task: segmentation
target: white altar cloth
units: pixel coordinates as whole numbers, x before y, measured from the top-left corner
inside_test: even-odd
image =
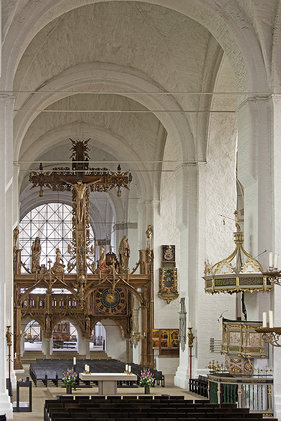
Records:
[[[138,376],[134,374],[120,373],[90,373],[88,374],[84,373],[80,373],[79,376],[81,380],[86,381],[98,381],[99,394],[106,395],[112,395],[117,393],[117,381],[121,381],[125,380],[130,381],[136,381]]]

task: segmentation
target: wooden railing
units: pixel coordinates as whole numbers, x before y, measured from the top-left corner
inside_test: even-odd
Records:
[[[51,307],[53,311],[63,309],[63,308],[68,309],[74,309],[78,308],[78,303],[72,295],[64,294],[52,294],[50,300],[51,298]],[[29,308],[33,310],[41,310],[47,307],[47,302],[45,301],[49,298],[42,294],[31,294],[23,301],[22,306],[24,308]]]
[[[272,376],[255,376],[247,377],[241,376],[241,377],[224,374],[211,374],[208,376],[209,386],[209,398],[211,403],[237,403],[239,408],[249,408],[251,411],[258,412],[272,416],[273,412],[272,406],[273,380]]]

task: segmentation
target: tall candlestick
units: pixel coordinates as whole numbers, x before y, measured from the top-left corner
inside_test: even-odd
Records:
[[[269,311],[269,328],[273,328],[273,311]]]
[[[265,312],[263,312],[263,327],[267,327],[267,313]]]
[[[273,266],[273,253],[271,252],[269,252],[269,267],[272,268]]]

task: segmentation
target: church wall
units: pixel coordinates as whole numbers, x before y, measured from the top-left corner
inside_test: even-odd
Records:
[[[154,217],[154,287],[155,295],[154,322],[155,328],[178,328],[179,321],[178,317],[179,305],[179,299],[175,299],[169,304],[157,296],[159,289],[159,269],[161,266],[161,261],[162,245],[175,245],[176,255],[176,266],[180,267],[180,254],[179,231],[177,227],[176,216],[176,174],[173,172],[175,164],[167,163],[163,165],[163,170],[161,182],[160,205],[158,214]],[[164,161],[175,161],[172,139],[168,136],[166,142],[164,157]]]
[[[235,230],[234,217],[233,213],[236,208],[237,197],[236,188],[236,153],[237,131],[235,113],[211,113],[209,132],[209,138],[207,158],[207,163],[199,166],[199,204],[198,221],[199,237],[198,260],[198,280],[196,296],[189,298],[196,301],[196,327],[195,332],[196,340],[195,349],[197,360],[195,364],[198,373],[206,370],[209,360],[223,362],[224,358],[218,354],[209,353],[209,344],[210,338],[221,339],[221,333],[218,320],[221,313],[225,318],[236,319],[235,296],[221,294],[215,295],[204,294],[204,281],[202,277],[204,273],[204,260],[209,259],[211,265],[228,256],[234,249],[233,234]],[[225,57],[220,70],[220,77],[217,81],[216,90],[222,92],[231,89],[232,72]],[[233,100],[218,96],[213,103],[213,109],[220,110],[226,110],[234,107]]]
[[[101,321],[106,331],[106,352],[110,358],[121,360],[126,363],[126,339],[122,338],[119,326],[115,325],[113,320],[105,319]]]
[[[154,218],[154,288],[155,295],[154,308],[154,328],[170,328],[179,329],[179,297],[168,304],[165,300],[160,299],[157,295],[159,291],[159,268],[161,267],[162,245],[175,245],[176,259],[176,267],[179,268],[181,264],[180,255],[180,244],[179,231],[177,227],[176,208],[176,175],[174,171],[175,163],[164,163],[161,181],[160,206],[156,211],[157,213]],[[165,374],[175,374],[179,360],[177,357],[156,356],[155,360],[156,368],[160,370]],[[168,135],[166,142],[163,161],[175,161],[174,147],[172,139]],[[178,283],[182,282],[179,278]]]

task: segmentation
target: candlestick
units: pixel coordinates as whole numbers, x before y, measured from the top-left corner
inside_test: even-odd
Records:
[[[273,311],[269,311],[269,328],[273,328]]]
[[[263,312],[263,327],[267,327],[267,313],[265,312]]]

